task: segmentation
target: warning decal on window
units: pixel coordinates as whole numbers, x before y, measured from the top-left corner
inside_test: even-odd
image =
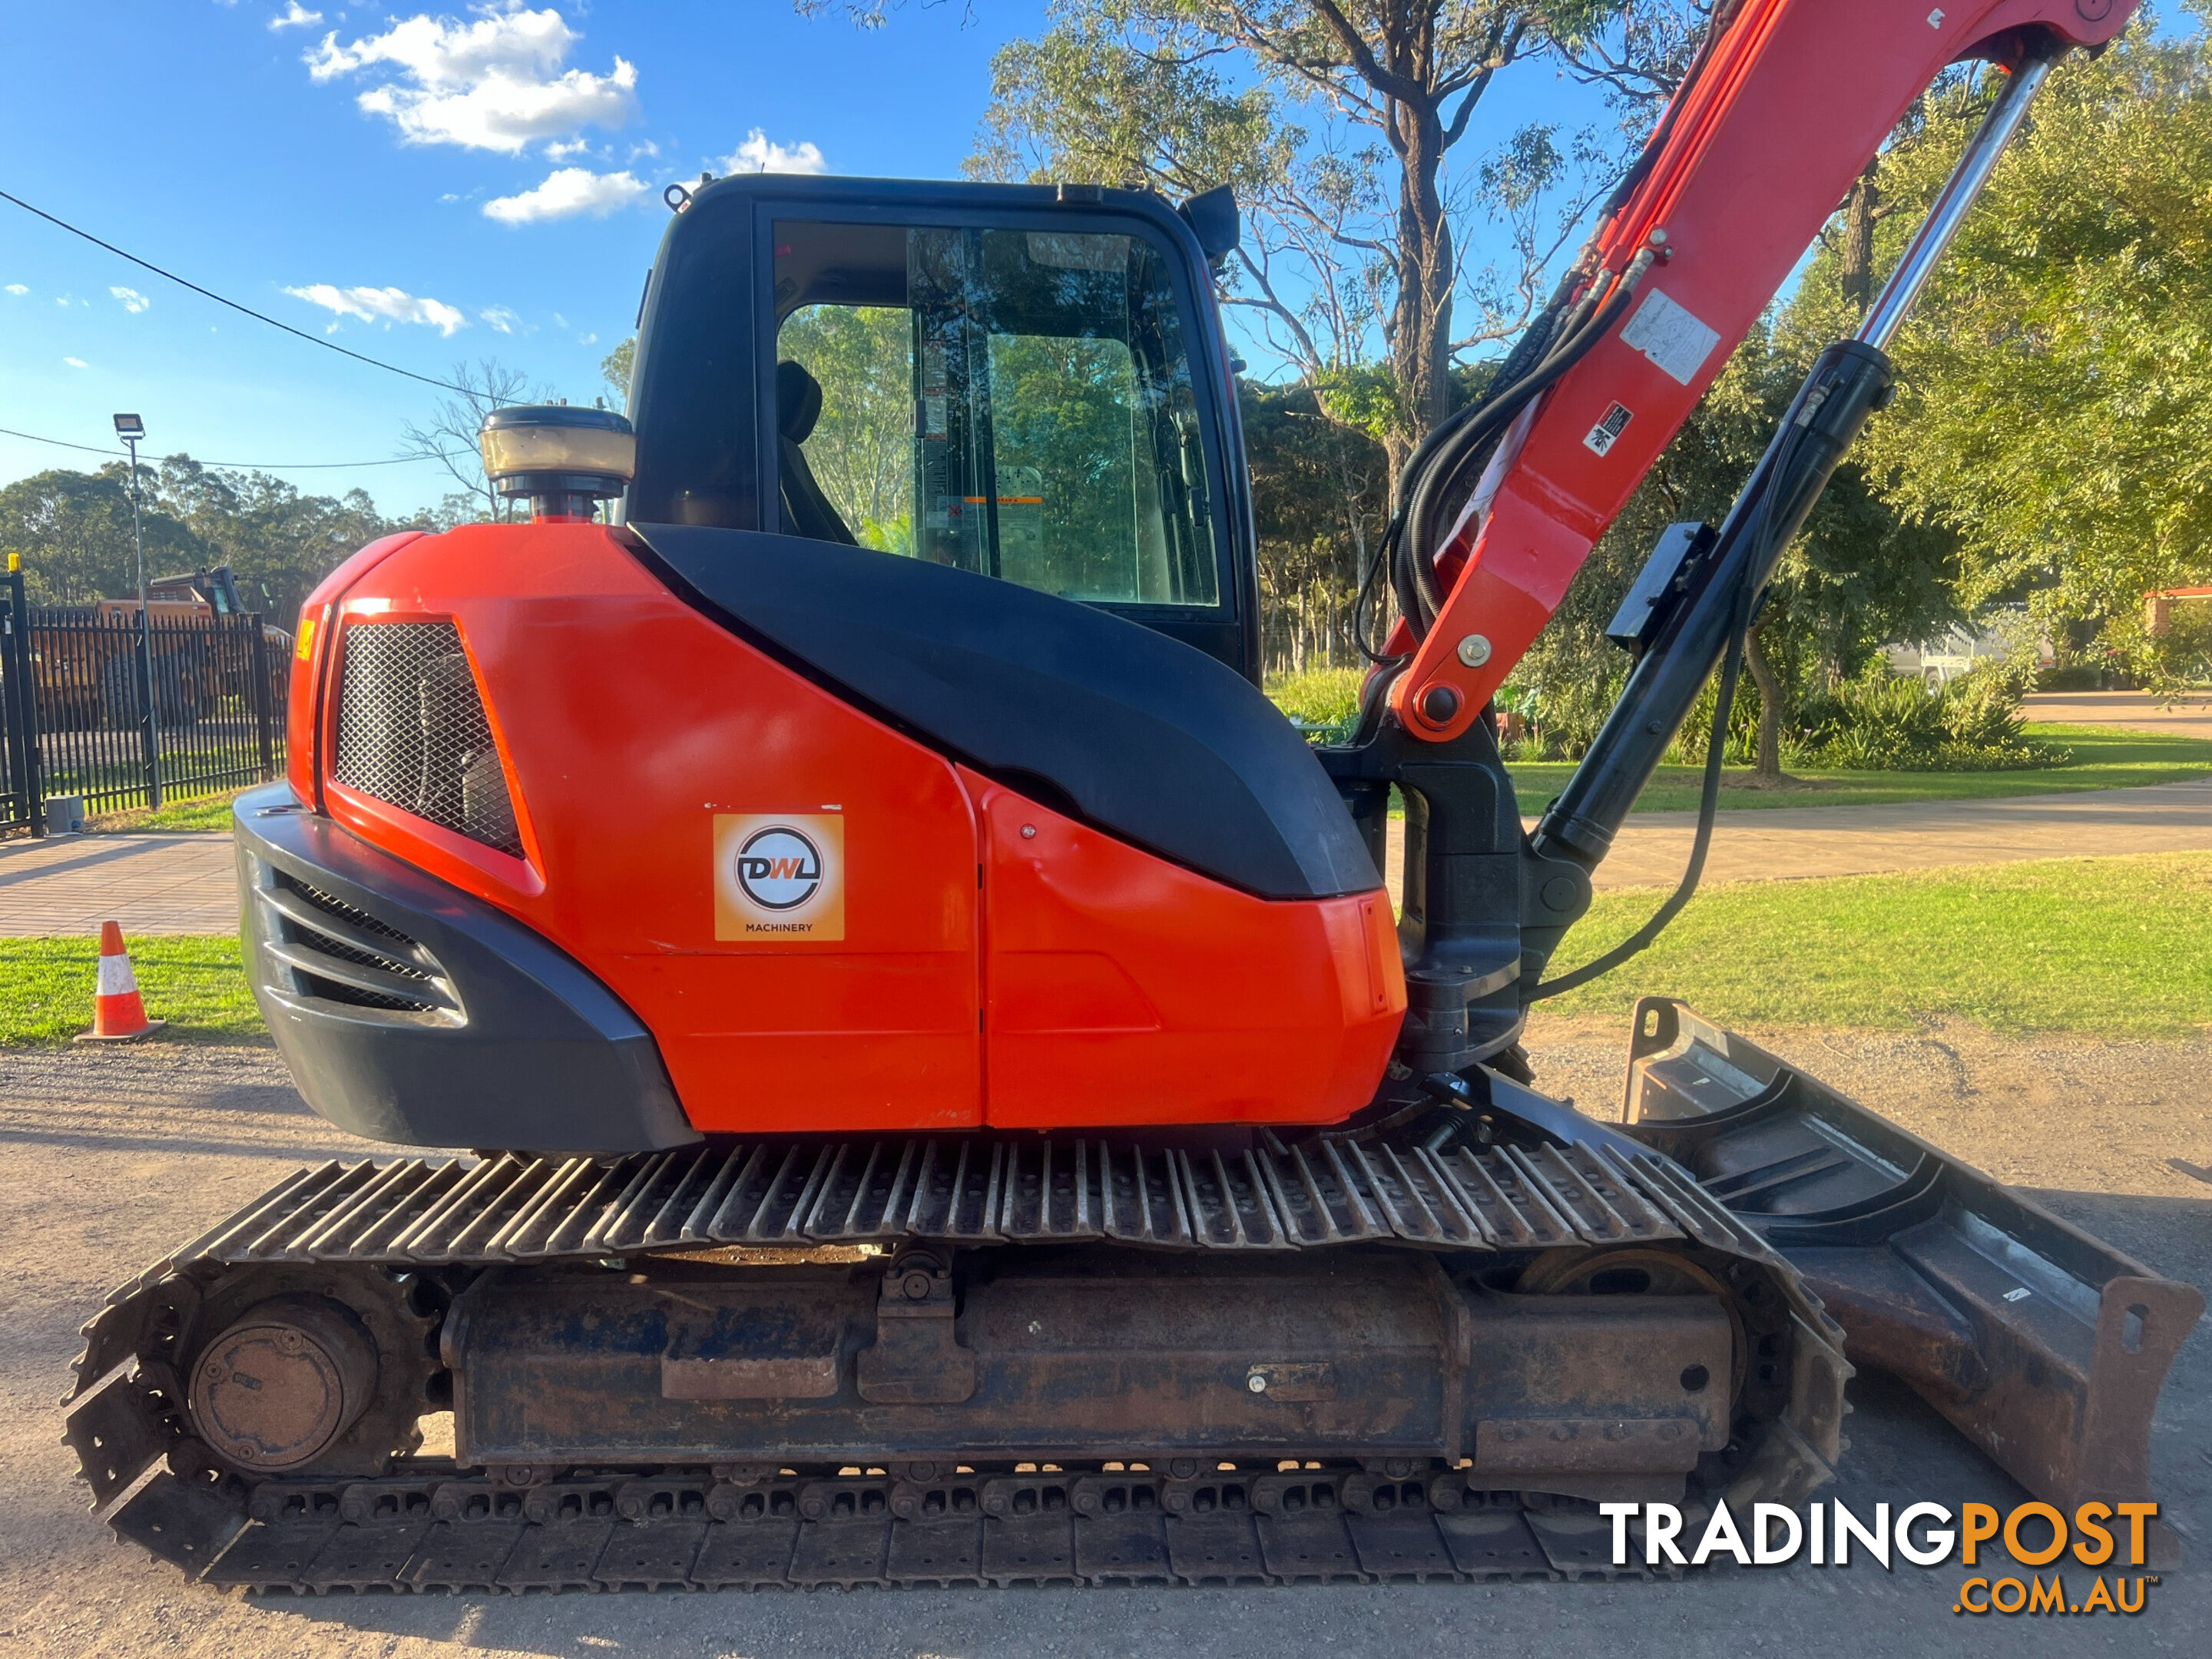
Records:
[[[1719,339],[1719,334],[1666,295],[1655,289],[1647,295],[1620,336],[1623,343],[1640,351],[1664,372],[1684,386],[1690,384]]]
[[[1632,420],[1631,410],[1618,402],[1613,402],[1602,417],[1589,431],[1583,441],[1585,447],[1600,456],[1606,455]]]

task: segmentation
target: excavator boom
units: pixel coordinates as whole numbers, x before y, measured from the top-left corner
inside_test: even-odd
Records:
[[[1447,742],[1473,723],[1560,604],[1581,565],[1884,140],[1946,65],[1986,58],[2008,68],[2070,46],[2099,47],[2124,29],[2134,8],[2106,0],[1978,0],[1931,9],[1915,0],[1869,0],[1841,6],[1814,0],[1726,0],[1715,8],[1709,45],[1662,118],[1628,191],[1601,228],[1576,299],[1606,292],[1648,253],[1650,264],[1616,325],[1559,379],[1509,440],[1499,465],[1439,552],[1449,592],[1390,692],[1393,711],[1423,741]],[[1478,635],[1486,650],[1461,649]]]

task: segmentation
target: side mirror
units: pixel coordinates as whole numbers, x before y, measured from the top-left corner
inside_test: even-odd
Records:
[[[1232,186],[1224,185],[1192,197],[1182,203],[1177,210],[1188,224],[1209,261],[1218,264],[1237,247],[1240,240],[1240,219]]]

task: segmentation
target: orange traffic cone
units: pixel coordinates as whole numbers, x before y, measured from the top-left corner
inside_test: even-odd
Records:
[[[143,1036],[166,1025],[166,1021],[148,1019],[118,924],[112,920],[102,924],[94,1029],[76,1037],[78,1042],[125,1041]]]

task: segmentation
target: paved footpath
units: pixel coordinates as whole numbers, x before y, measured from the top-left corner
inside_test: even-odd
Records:
[[[1752,808],[1718,811],[1705,879],[1716,882],[1829,877],[2016,860],[2212,849],[2212,777],[2109,791],[1855,806]],[[1596,876],[1599,888],[1670,885],[1680,877],[1694,836],[1694,812],[1636,813]]]
[[[227,832],[66,836],[0,842],[0,937],[96,934],[103,921],[118,921],[126,935],[234,933],[239,919],[232,840]]]

